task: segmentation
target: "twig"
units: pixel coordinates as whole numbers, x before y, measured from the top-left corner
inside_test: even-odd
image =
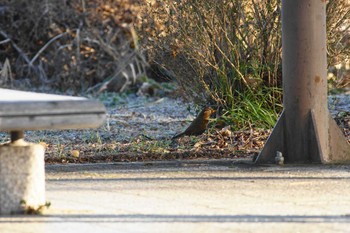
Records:
[[[28,66],[32,66],[35,61],[44,50],[52,43],[56,40],[62,37],[68,33],[66,32],[63,33],[58,35],[54,37],[45,44],[36,54],[28,64],[30,65]]]
[[[12,41],[10,39],[6,39],[2,41],[1,40],[0,45],[3,44],[10,42]]]
[[[0,35],[1,35],[7,39],[8,40],[10,40],[12,45],[17,51],[24,59],[28,64],[30,64],[30,60],[29,59],[20,47],[18,47],[16,43],[3,31],[0,28]]]
[[[5,80],[5,82],[10,82],[10,86],[12,87],[13,78],[11,68],[11,66],[8,58],[7,57],[2,67],[2,69],[0,69],[0,75],[1,79]]]

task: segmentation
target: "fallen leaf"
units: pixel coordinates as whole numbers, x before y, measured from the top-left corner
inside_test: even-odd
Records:
[[[77,150],[72,150],[70,153],[73,157],[78,158],[80,154],[81,153]]]

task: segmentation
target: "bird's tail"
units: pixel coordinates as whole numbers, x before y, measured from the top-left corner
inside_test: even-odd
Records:
[[[185,132],[184,132],[177,134],[172,137],[171,139],[173,140],[182,136],[185,135]]]

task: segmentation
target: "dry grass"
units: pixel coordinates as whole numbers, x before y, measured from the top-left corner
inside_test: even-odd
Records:
[[[75,0],[71,1],[37,0],[32,1],[16,0],[0,4],[0,62],[4,62],[1,66],[5,67],[5,61],[9,61],[13,75],[11,79],[1,81],[11,87],[24,88],[35,88],[77,93],[84,91],[91,87],[102,82],[108,78],[118,75],[128,64],[132,63],[141,56],[138,47],[138,43],[134,27],[137,23],[138,1],[127,0],[111,1]]]
[[[330,0],[327,6],[327,34],[328,44],[327,48],[328,54],[328,62],[330,66],[334,66],[340,63],[343,63],[350,60],[350,1],[346,0]]]
[[[54,89],[67,92],[80,92],[99,84],[123,71],[125,67],[139,59],[141,46],[152,62],[164,64],[170,69],[174,70],[180,83],[188,93],[200,101],[206,102],[208,96],[222,104],[230,104],[226,96],[219,95],[221,88],[225,87],[228,92],[252,88],[257,85],[280,86],[281,77],[280,66],[281,55],[280,28],[280,0],[224,1],[198,0],[194,1],[126,0],[75,0],[71,1],[35,0],[29,2],[24,0],[0,2],[0,53],[1,85],[45,89]],[[350,7],[347,0],[330,0],[327,6],[327,15],[329,64],[332,66],[349,58],[349,25]],[[142,37],[140,42],[136,36]],[[194,87],[193,83],[199,84]]]
[[[161,1],[150,1],[148,8],[149,15],[145,20],[153,26],[143,38],[143,44],[151,53],[151,57],[158,62],[162,62],[175,71],[178,82],[188,95],[198,103],[206,104],[213,103],[223,108],[224,115],[229,122],[234,122],[237,128],[248,127],[253,124],[263,127],[272,127],[281,109],[282,95],[281,89],[282,85],[281,61],[282,57],[281,34],[281,0],[261,0],[241,1],[237,0],[219,1],[204,0],[182,1],[173,0],[165,2]],[[350,52],[349,39],[349,23],[350,7],[347,0],[330,0],[327,5],[328,54],[329,66],[332,67],[341,61],[348,60]]]
[[[281,33],[280,0],[263,0],[241,1],[236,0],[222,1],[200,0],[190,1],[181,1],[173,0],[168,2],[158,1],[148,1],[149,5],[144,10],[148,12],[144,21],[153,26],[143,31],[143,45],[151,53],[151,58],[166,65],[174,70],[180,83],[187,93],[200,102],[206,102],[210,98],[223,105],[231,105],[231,97],[235,96],[235,92],[258,87],[281,87]],[[350,6],[347,0],[329,0],[327,6],[328,56],[329,66],[332,67],[342,61],[349,60],[350,48],[349,43],[349,26]]]

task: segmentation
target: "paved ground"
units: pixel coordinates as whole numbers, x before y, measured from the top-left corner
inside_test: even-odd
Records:
[[[242,164],[235,164],[226,160],[214,161],[169,162],[161,163],[137,163],[127,164],[123,163],[91,165],[47,165],[47,200],[53,204],[44,216],[0,216],[0,232],[20,233],[29,232],[37,233],[46,232],[52,233],[59,232],[69,233],[84,232],[200,232],[321,232],[350,232],[350,165],[322,166],[318,165],[304,166],[254,166]]]

